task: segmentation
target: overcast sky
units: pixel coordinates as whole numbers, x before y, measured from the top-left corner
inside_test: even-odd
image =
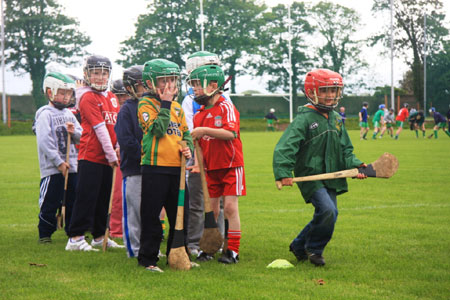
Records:
[[[92,44],[86,48],[90,53],[97,53],[108,57],[113,61],[119,58],[120,43],[133,35],[135,29],[134,25],[139,15],[146,12],[146,8],[149,2],[148,0],[128,0],[124,1],[118,0],[56,0],[66,8],[65,14],[78,20],[80,24],[80,30],[90,36]],[[354,9],[361,14],[361,19],[364,25],[360,32],[366,36],[375,32],[380,26],[380,19],[375,20],[371,13],[372,0],[349,1],[341,0],[331,0],[331,1]],[[372,81],[376,80],[379,85],[390,84],[390,58],[379,56],[377,50],[365,49],[364,55],[370,66]],[[31,92],[31,81],[28,75],[20,76],[9,72],[7,67],[7,73],[5,77],[7,94],[26,94]],[[240,76],[237,81],[237,93],[242,92],[250,86],[254,89],[265,92],[263,80],[253,79],[249,76]],[[407,68],[400,59],[394,59],[394,78],[397,83]],[[81,66],[75,68],[67,69],[58,65],[52,65],[50,69],[73,74],[82,77]],[[114,63],[113,68],[113,78],[120,78],[122,74],[122,68]],[[271,6],[282,3],[288,3],[290,0],[265,0],[267,4]],[[446,9],[447,21],[450,16],[450,6],[449,1],[443,1]],[[320,2],[315,0],[312,3]]]

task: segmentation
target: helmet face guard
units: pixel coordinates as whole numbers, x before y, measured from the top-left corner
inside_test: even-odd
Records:
[[[57,72],[52,72],[47,74],[44,78],[43,87],[44,92],[47,96],[47,90],[50,89],[52,94],[49,100],[56,108],[60,110],[69,106],[73,94],[75,89],[75,81],[68,76]],[[58,90],[70,90],[71,92],[70,97],[66,103],[60,101],[55,101],[55,98],[58,93]]]
[[[342,96],[343,83],[341,75],[337,73],[327,69],[318,69],[307,73],[305,80],[305,94],[309,102],[317,108],[326,111],[330,111],[337,107]]]
[[[148,89],[151,95],[159,98],[158,87],[159,84],[164,84],[164,86],[172,80],[170,79],[175,79],[177,92],[174,96],[174,99],[178,97],[181,86],[180,68],[177,64],[167,60],[163,59],[155,59],[145,63],[142,75],[144,87]],[[151,81],[151,86],[149,85],[147,81]]]
[[[84,73],[84,79],[89,86],[94,89],[98,91],[103,91],[107,90],[111,76],[112,65],[109,59],[105,57],[97,55],[92,55],[94,56],[87,57],[85,61],[83,69]]]
[[[143,79],[142,75],[143,71],[143,66],[138,65],[130,67],[124,70],[123,75],[123,83],[127,94],[134,98],[134,99],[138,99],[142,96],[142,92],[138,92],[138,87],[139,85],[144,86],[143,83]],[[128,86],[131,89],[127,89]]]
[[[190,55],[186,61],[186,69],[189,75],[193,70],[194,70],[198,68],[199,67],[206,65],[216,65],[220,66],[221,64],[219,58],[216,54],[210,52],[204,51],[200,51],[198,52],[193,53],[195,54]]]
[[[191,94],[196,102],[202,105],[206,105],[210,98],[219,93],[223,92],[222,88],[225,82],[224,74],[222,69],[218,66],[214,65],[206,65],[198,68],[192,71],[189,75],[186,81],[188,89],[190,87],[194,89],[194,94]],[[211,82],[216,82],[218,87],[214,90],[208,92],[208,89],[207,89]]]
[[[128,94],[126,91],[125,87],[124,87],[122,79],[116,79],[118,80],[114,80],[111,87],[111,92],[115,94],[116,95],[126,95]]]

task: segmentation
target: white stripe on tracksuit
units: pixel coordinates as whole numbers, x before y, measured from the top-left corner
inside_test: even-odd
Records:
[[[49,183],[50,181],[50,177],[52,176],[48,176],[44,178],[40,186],[39,206],[40,209],[44,201],[45,197],[47,193]]]
[[[235,168],[236,184],[236,194],[237,196],[241,196],[242,195],[243,187],[243,167],[237,167]]]

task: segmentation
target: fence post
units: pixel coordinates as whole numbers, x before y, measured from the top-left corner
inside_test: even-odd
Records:
[[[8,98],[8,128],[11,128],[11,99],[9,95]]]

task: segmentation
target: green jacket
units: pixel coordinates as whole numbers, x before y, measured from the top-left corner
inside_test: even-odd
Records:
[[[276,180],[292,177],[293,170],[295,177],[314,175],[324,173],[334,172],[357,167],[363,163],[353,155],[353,147],[346,130],[341,121],[341,117],[337,112],[333,111],[328,113],[328,119],[312,108],[305,106],[301,106],[298,110],[298,114],[294,120],[286,130],[276,146],[274,151],[273,164],[273,170]],[[319,188],[324,187],[336,190],[337,194],[347,192],[348,188],[347,183],[345,178],[339,179],[305,182],[297,183],[302,195],[306,202],[310,202],[310,198]]]

